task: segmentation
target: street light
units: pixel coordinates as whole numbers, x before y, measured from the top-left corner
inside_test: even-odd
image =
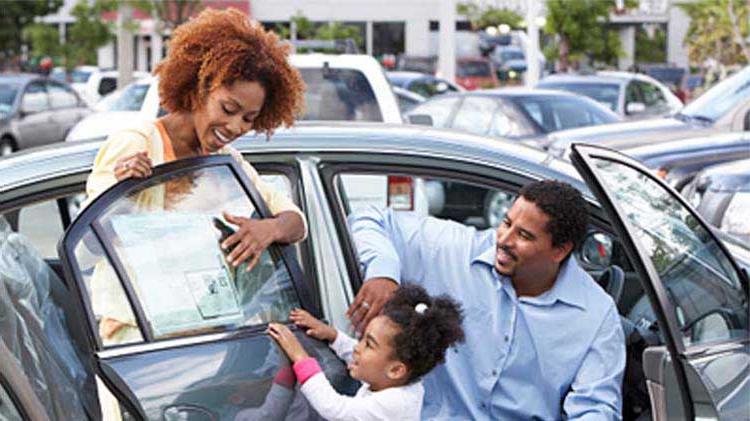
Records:
[[[544,27],[546,24],[546,17],[542,16],[540,16],[535,19],[535,21],[536,25],[540,28]]]
[[[486,28],[485,31],[489,36],[496,36],[498,31],[497,28],[493,26],[490,26]]]
[[[499,33],[504,35],[510,33],[511,29],[511,27],[507,24],[500,24],[498,27]]]

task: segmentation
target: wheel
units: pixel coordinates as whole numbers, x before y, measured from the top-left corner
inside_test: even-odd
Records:
[[[490,191],[485,198],[483,216],[487,227],[497,227],[502,221],[505,215],[512,205],[515,198],[515,195],[506,192],[498,191]]]
[[[8,138],[4,138],[0,140],[0,157],[4,157],[9,155],[14,152],[15,149],[12,140]]]

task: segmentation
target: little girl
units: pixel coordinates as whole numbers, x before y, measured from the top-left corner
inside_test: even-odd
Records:
[[[430,297],[421,286],[410,285],[400,287],[385,305],[382,313],[370,322],[359,342],[299,309],[292,311],[290,319],[310,336],[320,340],[330,340],[330,346],[340,358],[347,362],[351,377],[364,383],[353,397],[338,394],[327,380],[316,360],[308,355],[292,332],[283,324],[271,323],[268,331],[292,361],[295,374],[301,386],[301,391],[315,410],[326,420],[420,420],[424,390],[420,378],[444,361],[447,348],[457,342],[463,341],[461,306],[447,296]]]

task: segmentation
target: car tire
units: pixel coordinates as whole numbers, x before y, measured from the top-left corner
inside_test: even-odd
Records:
[[[15,151],[15,146],[13,140],[10,138],[6,137],[1,139],[0,140],[0,157],[4,157],[9,155]]]
[[[507,192],[490,190],[485,197],[483,211],[483,217],[487,227],[496,227],[499,225],[515,199],[515,195]]]

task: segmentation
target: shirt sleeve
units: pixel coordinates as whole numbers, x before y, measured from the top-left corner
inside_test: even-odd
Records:
[[[563,408],[569,420],[620,420],[622,416],[622,383],[626,359],[625,340],[616,306],[612,305],[583,361],[571,385],[571,389],[565,398]]]
[[[92,170],[87,180],[86,187],[87,198],[84,207],[99,195],[117,182],[114,172],[115,165],[120,158],[140,152],[147,151],[148,140],[144,134],[135,130],[125,130],[110,135],[107,140],[97,153]]]
[[[355,339],[350,337],[338,329],[336,338],[329,346],[336,354],[340,359],[348,363],[352,361],[354,349],[358,341]]]
[[[271,213],[275,216],[283,212],[289,211],[298,214],[302,220],[304,227],[304,235],[299,241],[303,240],[307,237],[308,227],[306,219],[304,215],[297,205],[285,193],[278,190],[263,180],[252,165],[244,159],[240,153],[231,147],[225,147],[225,151],[241,164],[242,168],[251,180],[268,207]]]
[[[435,218],[420,216],[412,212],[395,212],[392,208],[385,209],[374,207],[369,207],[351,214],[348,220],[354,242],[366,280],[378,277],[390,278],[398,283],[404,282],[423,283],[426,265],[435,264],[434,258],[440,247],[464,247],[471,244],[470,237],[466,235],[470,229],[459,224]]]
[[[363,396],[351,397],[337,393],[321,371],[309,379],[301,386],[300,390],[311,405],[321,417],[330,421],[385,420],[403,419],[403,409],[402,400],[390,393],[380,393]]]

